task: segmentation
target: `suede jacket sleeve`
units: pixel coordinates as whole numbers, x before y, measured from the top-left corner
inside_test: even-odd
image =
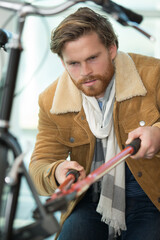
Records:
[[[30,174],[38,191],[39,195],[51,195],[53,192],[56,187],[57,189],[57,183],[54,177],[54,173],[55,169],[59,163],[63,162],[67,157],[69,152],[69,148],[66,146],[57,141],[57,136],[58,130],[56,125],[49,116],[49,108],[47,107],[48,110],[45,109],[45,101],[41,95],[40,94],[39,101],[40,110],[39,113],[39,119],[38,132],[35,146],[34,151],[32,155],[30,164],[29,168]]]

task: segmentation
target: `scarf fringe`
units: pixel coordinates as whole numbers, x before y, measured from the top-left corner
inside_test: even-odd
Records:
[[[110,227],[114,229],[115,238],[118,234],[119,237],[121,234],[121,230],[124,231],[126,231],[127,230],[125,222],[124,224],[119,222],[115,219],[112,219],[108,217],[104,216],[103,211],[103,209],[99,206],[96,211],[102,215],[101,221],[105,223]]]

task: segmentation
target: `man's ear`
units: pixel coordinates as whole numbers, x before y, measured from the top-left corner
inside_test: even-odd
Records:
[[[116,56],[117,52],[117,46],[114,44],[109,47],[109,52],[112,60],[114,60]]]

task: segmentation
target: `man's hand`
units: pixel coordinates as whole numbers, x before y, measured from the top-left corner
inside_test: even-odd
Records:
[[[144,158],[151,159],[160,149],[160,128],[152,126],[147,126],[149,127],[140,127],[134,130],[128,134],[128,138],[126,142],[126,144],[128,144],[136,138],[140,138],[141,140],[141,146],[139,150],[135,155],[131,156],[131,158],[135,159]]]
[[[58,183],[61,184],[65,181],[67,172],[71,169],[75,169],[75,170],[79,171],[80,175],[78,179],[79,180],[85,179],[86,175],[84,168],[75,161],[67,161],[67,160],[63,162],[58,165],[55,171],[55,176]]]

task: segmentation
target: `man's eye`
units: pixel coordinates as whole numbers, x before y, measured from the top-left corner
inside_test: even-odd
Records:
[[[71,66],[76,65],[79,63],[77,62],[71,62],[70,65],[73,65]]]
[[[97,56],[93,56],[89,58],[89,60],[93,60],[96,59]]]

